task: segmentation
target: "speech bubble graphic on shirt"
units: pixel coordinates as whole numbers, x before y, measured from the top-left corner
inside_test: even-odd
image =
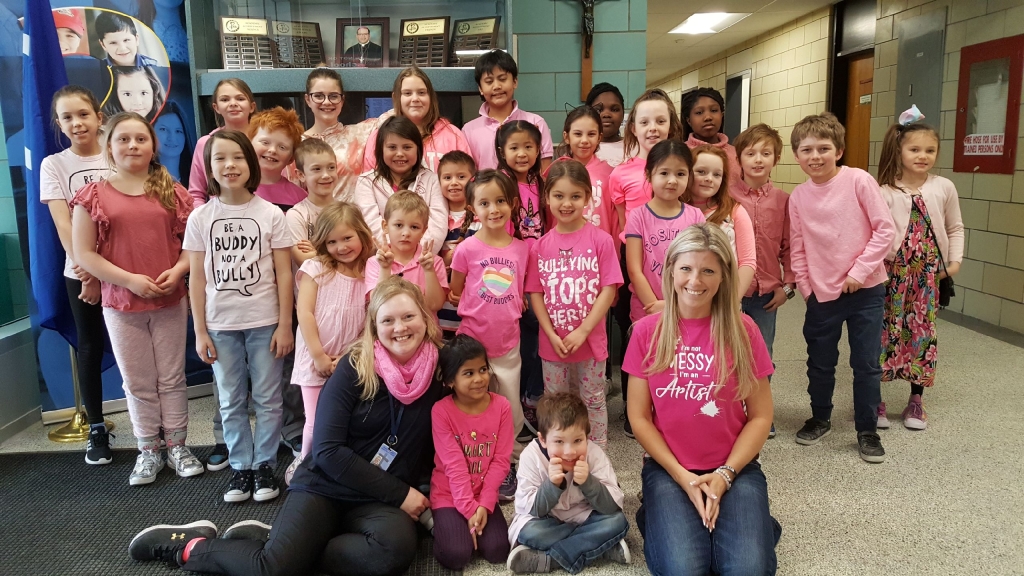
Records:
[[[502,296],[509,288],[514,280],[514,275],[508,267],[504,267],[497,269],[491,266],[487,266],[484,270],[482,277],[483,283],[491,293],[497,296]]]
[[[262,255],[261,233],[259,224],[253,218],[225,218],[212,221],[209,246],[212,272],[212,280],[217,291],[236,291],[245,296],[253,296],[249,288],[259,282],[261,277],[259,262]]]

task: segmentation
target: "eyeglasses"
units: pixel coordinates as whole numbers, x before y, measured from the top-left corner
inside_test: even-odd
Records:
[[[342,101],[343,95],[340,93],[335,92],[327,94],[318,92],[314,93],[306,93],[317,104],[323,103],[325,99],[332,103],[338,103]]]

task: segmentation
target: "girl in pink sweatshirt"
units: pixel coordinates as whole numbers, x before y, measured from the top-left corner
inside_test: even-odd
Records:
[[[439,563],[452,570],[460,571],[468,564],[477,549],[489,563],[505,563],[510,549],[505,518],[497,505],[499,488],[508,473],[514,439],[510,403],[502,396],[490,391],[492,377],[484,345],[471,337],[461,334],[456,336],[441,349],[438,364],[443,382],[454,393],[435,403],[431,415],[435,456],[435,466],[431,479],[430,503],[433,518],[434,554]]]

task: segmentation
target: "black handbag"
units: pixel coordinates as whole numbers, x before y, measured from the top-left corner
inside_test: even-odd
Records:
[[[929,217],[928,222],[928,231],[936,245],[936,249],[939,253],[939,260],[942,271],[947,275],[938,281],[938,301],[940,308],[946,308],[950,303],[952,297],[956,295],[954,281],[948,274],[937,238],[931,225],[931,220]]]

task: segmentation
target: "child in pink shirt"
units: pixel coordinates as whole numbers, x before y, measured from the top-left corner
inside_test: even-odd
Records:
[[[729,144],[728,136],[721,131],[724,120],[725,104],[720,92],[712,88],[698,88],[687,94],[681,103],[680,112],[684,127],[684,136],[686,144],[692,149],[705,144],[719,148],[727,155],[730,176],[729,183],[731,187],[741,180],[741,169],[735,148]]]
[[[484,345],[467,335],[457,335],[440,350],[438,364],[442,380],[453,392],[436,403],[431,412],[432,431],[435,450],[434,469],[431,478],[430,502],[433,520],[434,554],[439,563],[452,570],[460,571],[468,564],[476,549],[490,564],[504,563],[510,550],[504,516],[498,506],[498,489],[509,470],[512,448],[515,443],[510,405],[506,398],[487,389],[492,375]]]
[[[602,325],[622,279],[612,239],[607,233],[586,223],[583,214],[592,189],[586,169],[579,162],[568,160],[552,165],[545,187],[550,205],[558,224],[531,249],[526,288],[543,334],[539,344],[539,354],[543,362],[545,393],[567,391],[575,384],[588,407],[591,425],[591,440],[603,447],[607,445],[607,412],[605,400],[605,361],[608,357],[607,335]]]
[[[251,90],[245,82],[236,78],[227,78],[219,81],[214,89],[212,107],[219,127],[213,130],[211,134],[224,128],[235,130],[246,133],[250,119],[256,110],[255,98]],[[204,156],[206,145],[211,135],[207,134],[198,139],[194,152],[190,171],[188,192],[192,197],[196,209],[207,201],[208,195]]]
[[[294,110],[284,110],[281,106],[255,114],[246,129],[257,155],[260,169],[260,185],[255,194],[286,211],[307,198],[307,192],[284,177],[282,171],[292,163],[295,150],[302,141],[302,127]]]
[[[808,352],[808,390],[811,400],[812,415],[797,434],[796,441],[804,445],[815,445],[831,430],[832,397],[835,385],[835,371],[843,322],[847,325],[853,373],[855,423],[861,459],[874,463],[885,461],[885,453],[876,430],[878,406],[880,402],[881,352],[886,273],[883,263],[896,234],[893,219],[874,179],[865,171],[835,164],[844,151],[845,129],[834,115],[826,113],[806,117],[794,126],[791,139],[797,161],[810,179],[793,190],[789,204],[791,227],[791,261],[798,289],[808,302],[804,330]]]
[[[601,118],[595,109],[586,106],[579,106],[567,115],[562,135],[564,145],[568,150],[568,158],[576,160],[586,167],[593,187],[591,196],[584,213],[585,220],[603,230],[614,238],[618,238],[618,220],[616,211],[607,193],[612,171],[612,167],[597,156],[601,140]],[[553,216],[549,213],[546,218],[553,221]]]

